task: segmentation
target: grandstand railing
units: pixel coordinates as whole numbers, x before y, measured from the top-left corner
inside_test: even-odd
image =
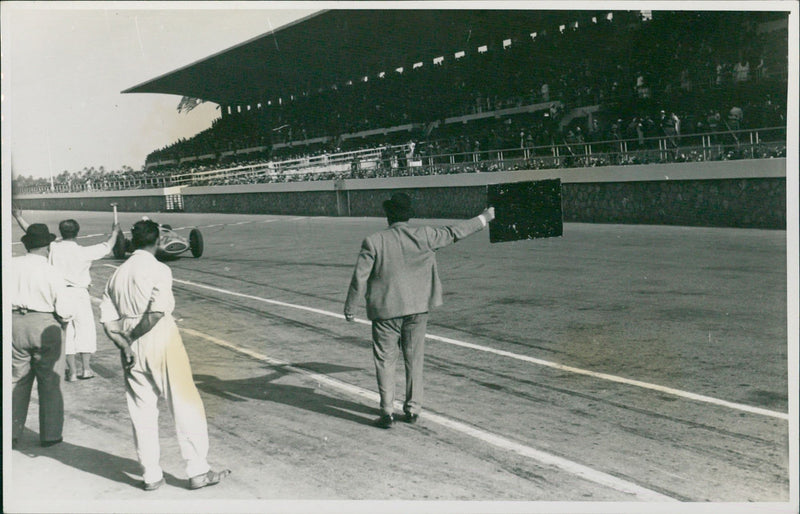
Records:
[[[274,161],[222,169],[183,173],[172,177],[173,185],[217,185],[235,183],[264,182],[273,181],[278,177],[291,177],[296,175],[321,174],[342,174],[348,172],[355,162],[367,162],[380,159],[381,155],[403,153],[407,151],[406,145],[389,146],[335,153],[331,154],[324,154],[280,161]]]
[[[598,141],[564,141],[560,144],[481,151],[472,151],[425,156],[414,161],[405,169],[390,170],[389,176],[418,175],[489,171],[505,171],[517,169],[536,169],[658,163],[689,162],[731,159],[776,157],[785,155],[786,131],[784,127],[769,128],[684,135],[666,135],[644,138]]]
[[[785,157],[786,127],[767,128],[724,131],[683,135],[667,134],[652,137],[598,141],[568,141],[564,139],[549,145],[413,156],[406,145],[387,146],[341,153],[316,155],[297,159],[167,175],[118,179],[105,178],[88,182],[39,185],[15,188],[14,193],[19,194],[157,188],[176,186],[237,184],[344,178],[361,178],[499,171],[656,163],[691,162],[731,159]]]

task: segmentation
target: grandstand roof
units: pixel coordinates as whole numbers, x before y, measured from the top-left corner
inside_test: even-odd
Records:
[[[419,60],[430,66],[432,58],[443,56],[448,60],[457,51],[476,52],[479,46],[487,45],[491,48],[502,45],[504,39],[529,37],[531,32],[556,31],[559,25],[576,21],[587,22],[592,16],[603,17],[607,11],[416,10],[329,10],[316,13],[191,64],[123,91],[123,93],[157,93],[189,96],[224,105],[243,104],[304,91],[314,92],[321,87],[328,87],[366,76],[373,77],[381,71],[390,72],[401,66],[409,68]]]

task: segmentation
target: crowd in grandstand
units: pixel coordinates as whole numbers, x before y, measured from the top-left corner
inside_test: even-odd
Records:
[[[159,161],[194,155],[211,155],[232,150],[285,143],[415,123],[428,123],[448,117],[560,100],[567,108],[639,99],[692,97],[696,91],[733,86],[785,73],[785,33],[757,33],[746,15],[739,19],[707,13],[695,18],[662,14],[634,30],[603,17],[583,26],[568,26],[531,33],[531,37],[514,41],[507,47],[487,48],[485,52],[470,52],[457,59],[451,56],[435,65],[428,61],[418,68],[387,72],[381,77],[369,77],[317,91],[294,93],[249,105],[217,120],[212,128],[189,141],[180,141],[152,153],[148,160]]]
[[[315,91],[291,93],[247,106],[235,106],[202,132],[151,153],[143,170],[122,170],[117,173],[78,173],[59,178],[57,182],[70,190],[163,185],[175,182],[177,177],[240,166],[262,166],[261,170],[209,177],[192,183],[226,184],[394,175],[446,173],[507,169],[664,162],[781,155],[780,145],[740,150],[737,130],[785,127],[785,99],[787,30],[760,30],[747,13],[699,13],[660,13],[652,19],[623,24],[612,17],[598,17],[587,23],[532,30],[528,37],[454,57],[452,53],[435,65],[427,60],[422,66],[351,81]],[[267,164],[363,149],[405,145],[414,141],[413,159],[383,160],[373,167],[333,173],[278,173]],[[713,134],[703,144],[736,143],[713,151],[698,150],[696,134]],[[492,152],[514,149],[523,151],[510,160]],[[434,156],[455,155],[448,163]],[[585,145],[593,145],[592,156],[586,156]],[[18,188],[33,184],[17,181]]]

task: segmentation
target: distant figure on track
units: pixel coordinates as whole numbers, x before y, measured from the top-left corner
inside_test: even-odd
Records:
[[[66,381],[73,382],[78,378],[89,379],[94,377],[90,364],[91,355],[96,352],[96,327],[88,288],[91,284],[90,268],[93,261],[100,259],[110,254],[119,232],[118,224],[113,226],[110,238],[105,242],[88,246],[81,246],[76,241],[80,226],[73,218],[59,222],[59,230],[62,237],[62,241],[55,241],[50,244],[49,263],[61,272],[67,284],[68,301],[74,307],[74,317],[65,327],[64,342],[66,357]],[[24,231],[28,226],[19,209],[13,209],[12,214]],[[75,354],[81,354],[82,373],[78,376],[75,358]]]
[[[62,324],[69,320],[72,314],[66,291],[67,287],[63,277],[47,260],[50,244],[55,238],[46,225],[37,223],[26,226],[26,233],[21,239],[27,251],[26,255],[12,258],[10,280],[8,287],[12,308],[12,335],[11,348],[7,348],[4,341],[4,351],[12,350],[12,447],[16,447],[25,425],[34,379],[38,385],[39,413],[39,435],[41,446],[48,447],[61,442],[64,420],[64,404],[61,386],[64,369],[62,334]]]
[[[172,274],[170,268],[155,259],[156,243],[159,237],[159,224],[148,220],[143,220],[134,224],[132,231],[133,254],[109,278],[101,304],[101,321],[108,336],[120,350],[125,374],[127,403],[133,426],[135,443],[139,460],[143,470],[143,488],[148,491],[157,489],[164,484],[163,472],[159,462],[160,448],[158,436],[158,397],[163,396],[173,416],[182,456],[185,460],[190,490],[216,484],[229,474],[230,470],[212,471],[207,463],[208,443],[207,423],[203,404],[193,380],[190,362],[172,314],[175,304],[172,288]]]
[[[404,405],[405,421],[415,423],[418,419],[423,399],[423,369],[425,336],[429,310],[442,304],[441,286],[436,267],[435,251],[467,237],[483,229],[494,217],[494,208],[489,208],[477,217],[445,227],[411,226],[407,223],[414,213],[410,198],[405,193],[397,193],[382,204],[390,227],[364,238],[350,284],[344,308],[345,319],[353,322],[356,303],[366,292],[368,317],[372,322],[373,353],[380,396],[380,416],[374,424],[381,428],[390,428],[394,422],[393,407],[395,387],[395,369],[398,356],[398,342],[404,357],[406,377],[406,392]]]

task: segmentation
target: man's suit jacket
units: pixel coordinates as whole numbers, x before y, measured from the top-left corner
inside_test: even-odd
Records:
[[[395,223],[385,230],[370,235],[363,241],[349,288],[344,311],[351,314],[360,296],[366,294],[367,317],[371,320],[382,320],[426,312],[442,303],[441,285],[436,266],[435,251],[481,230],[485,225],[480,217],[476,217],[447,227],[411,226],[406,222]]]

